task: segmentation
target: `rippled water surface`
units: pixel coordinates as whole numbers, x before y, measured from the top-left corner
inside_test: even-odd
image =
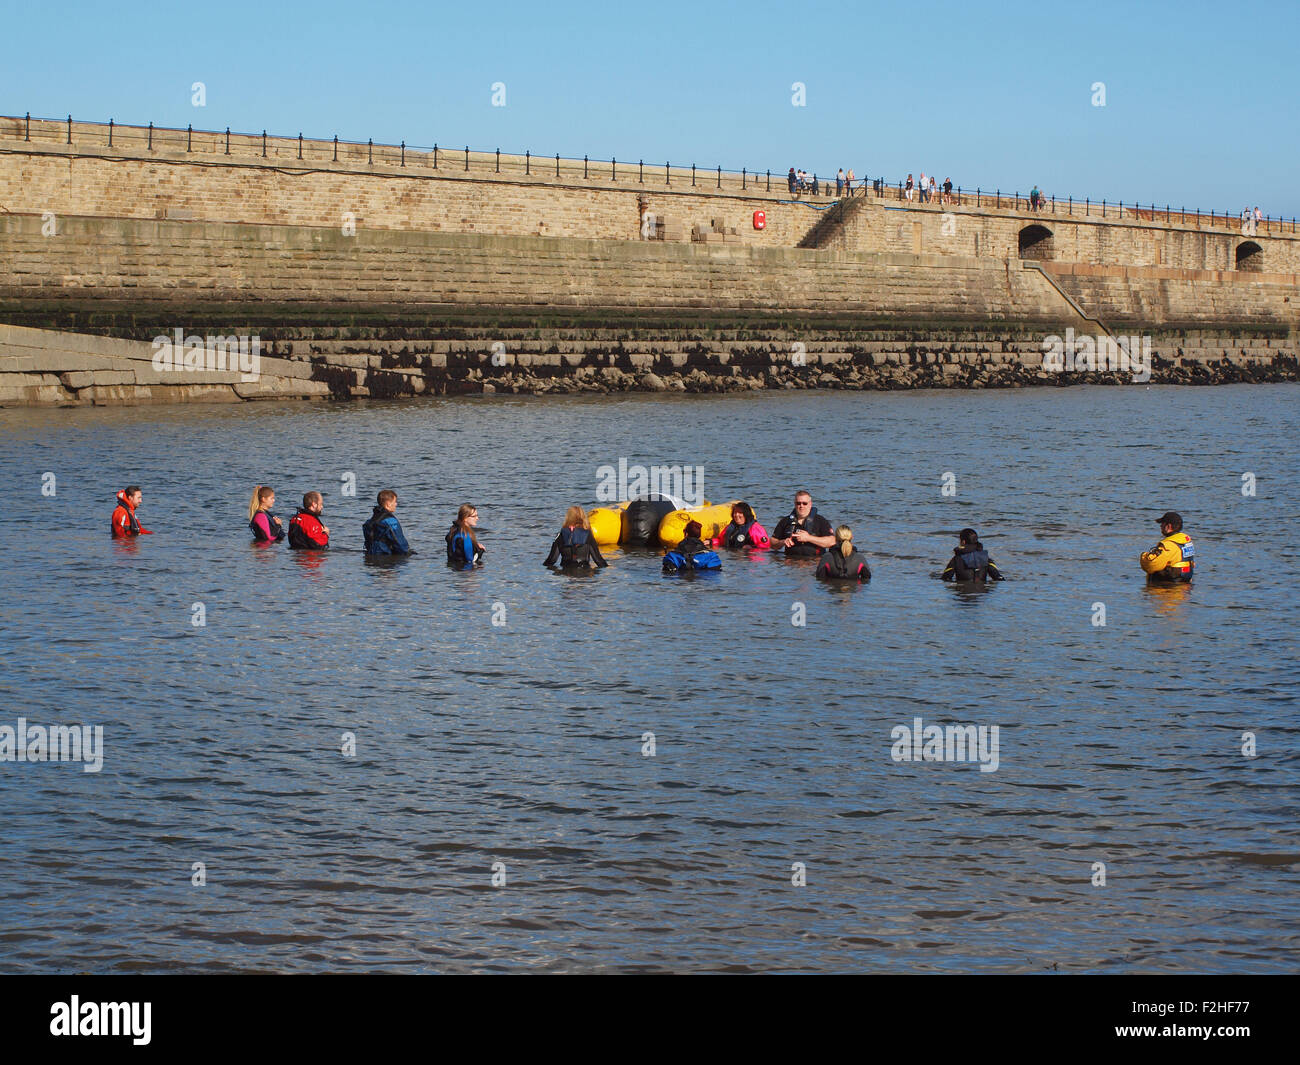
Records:
[[[1295,971],[1298,941],[1296,540],[1300,388],[1280,386],[1203,389],[1124,387],[965,393],[807,393],[719,397],[487,398],[403,403],[0,412],[0,468],[5,473],[2,724],[102,724],[104,767],[0,762],[0,971],[468,970]],[[850,522],[876,576],[861,589],[820,586],[807,564],[733,556],[710,578],[665,579],[652,553],[609,551],[610,568],[586,579],[550,574],[540,564],[568,503],[593,503],[599,464],[701,463],[710,499],[747,498],[770,529],[804,485],[830,520]],[[316,557],[250,546],[244,510],[254,482],[273,483],[286,522],[303,490],[322,488],[339,552]],[[892,761],[890,730],[914,720],[1000,727],[1000,766]],[[1183,512],[1201,565],[1192,589],[1148,590],[1135,564],[1166,507]],[[405,532],[428,555],[380,567],[356,552],[375,491],[395,487]],[[1010,579],[981,593],[933,580],[963,525],[975,525]],[[488,553],[481,571],[452,572],[440,561],[443,532],[461,501],[479,505]],[[120,545],[106,535],[115,490],[130,480],[145,486],[141,521],[157,535]],[[357,498],[339,495],[346,472],[356,474]],[[1242,496],[1242,473],[1257,475],[1257,496]],[[1257,757],[1242,756],[1243,732],[1256,735]],[[955,498],[940,493],[944,472],[956,474]]]

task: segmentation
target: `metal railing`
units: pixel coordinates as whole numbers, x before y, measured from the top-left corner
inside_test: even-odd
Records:
[[[620,185],[777,195],[792,200],[817,204],[858,196],[898,202],[912,208],[962,206],[1062,216],[1141,221],[1202,228],[1223,226],[1248,234],[1297,233],[1297,220],[1266,216],[1246,223],[1239,212],[1222,212],[1129,201],[1043,195],[1035,206],[1030,194],[957,186],[946,196],[940,188],[930,200],[917,188],[909,199],[903,181],[889,182],[881,177],[856,177],[851,190],[837,189],[835,177],[824,181],[815,172],[806,187],[791,189],[787,171],[743,167],[739,170],[664,162],[581,156],[520,154],[442,145],[391,144],[333,138],[282,137],[269,134],[156,126],[135,126],[61,119],[33,118],[29,113],[22,118],[0,117],[0,144],[17,139],[29,143],[262,160],[274,163],[383,166],[436,172],[445,176],[489,174],[540,182],[586,181]]]

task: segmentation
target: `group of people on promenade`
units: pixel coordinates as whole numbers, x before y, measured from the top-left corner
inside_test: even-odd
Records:
[[[1259,222],[1263,221],[1263,216],[1260,208],[1256,206],[1252,209],[1248,207],[1243,209],[1241,214],[1242,230],[1242,235],[1257,235]]]
[[[687,522],[683,540],[665,556],[665,570],[719,568],[720,564],[697,565],[696,559],[719,547],[735,550],[783,550],[787,557],[817,559],[816,577],[826,579],[871,580],[870,566],[854,545],[851,526],[835,526],[816,510],[808,490],[796,492],[791,512],[778,521],[770,536],[744,500],[732,504],[729,523],[715,536],[705,541],[699,521]],[[330,548],[330,530],[323,522],[323,497],[319,491],[308,491],[287,526],[274,512],[276,497],[271,486],[256,485],[248,505],[248,524],[255,542],[277,543],[287,539],[290,549],[323,550]],[[1191,582],[1195,569],[1194,546],[1178,512],[1167,511],[1157,520],[1162,537],[1151,550],[1140,554],[1139,565],[1153,582]],[[583,507],[570,506],[543,565],[582,570],[607,567]],[[398,493],[387,488],[379,492],[372,514],[361,527],[367,556],[402,556],[415,554],[396,516]],[[1005,579],[972,528],[964,528],[941,575],[944,580],[980,583]],[[448,563],[463,568],[480,566],[486,550],[477,537],[478,509],[469,503],[461,505],[444,538]],[[144,496],[139,485],[130,485],[117,493],[117,504],[109,523],[114,540],[152,534],[135,516]]]
[[[939,186],[935,175],[928,176],[923,171],[914,183],[913,175],[909,172],[903,187],[903,195],[907,201],[912,202],[915,194],[920,203],[932,203],[936,201],[946,205],[954,203],[953,184],[950,177],[945,179],[943,184]]]

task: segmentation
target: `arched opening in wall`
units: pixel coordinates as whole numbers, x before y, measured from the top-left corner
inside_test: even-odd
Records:
[[[1053,236],[1050,230],[1040,224],[1034,224],[1024,227],[1019,234],[1019,257],[1023,259],[1042,260],[1049,260],[1054,257]]]
[[[1261,246],[1251,240],[1238,245],[1236,249],[1236,269],[1240,271],[1259,272],[1263,271],[1263,252]]]

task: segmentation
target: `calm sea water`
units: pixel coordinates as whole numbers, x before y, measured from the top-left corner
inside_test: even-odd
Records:
[[[102,725],[104,768],[0,762],[0,969],[7,972],[328,970],[1137,971],[1294,972],[1300,940],[1295,559],[1300,388],[1248,387],[458,400],[303,407],[274,405],[0,413],[0,465],[7,491],[1,723]],[[747,498],[770,529],[802,486],[832,522],[850,522],[876,576],[868,587],[821,586],[807,564],[734,556],[710,579],[665,579],[653,553],[609,551],[610,568],[586,579],[551,574],[540,565],[568,503],[593,503],[600,464],[702,464],[710,499]],[[274,484],[285,521],[304,490],[323,489],[338,553],[313,557],[250,545],[244,510],[254,482]],[[922,722],[999,727],[999,765],[894,762],[891,729]],[[1166,507],[1183,512],[1201,565],[1192,589],[1148,590],[1136,565]],[[375,491],[395,487],[406,534],[427,555],[381,567],[356,554]],[[964,525],[975,526],[1010,580],[980,593],[934,580]],[[442,564],[442,534],[463,501],[479,506],[487,564],[468,574]],[[116,488],[143,484],[142,522],[157,535],[121,545],[106,534]]]

